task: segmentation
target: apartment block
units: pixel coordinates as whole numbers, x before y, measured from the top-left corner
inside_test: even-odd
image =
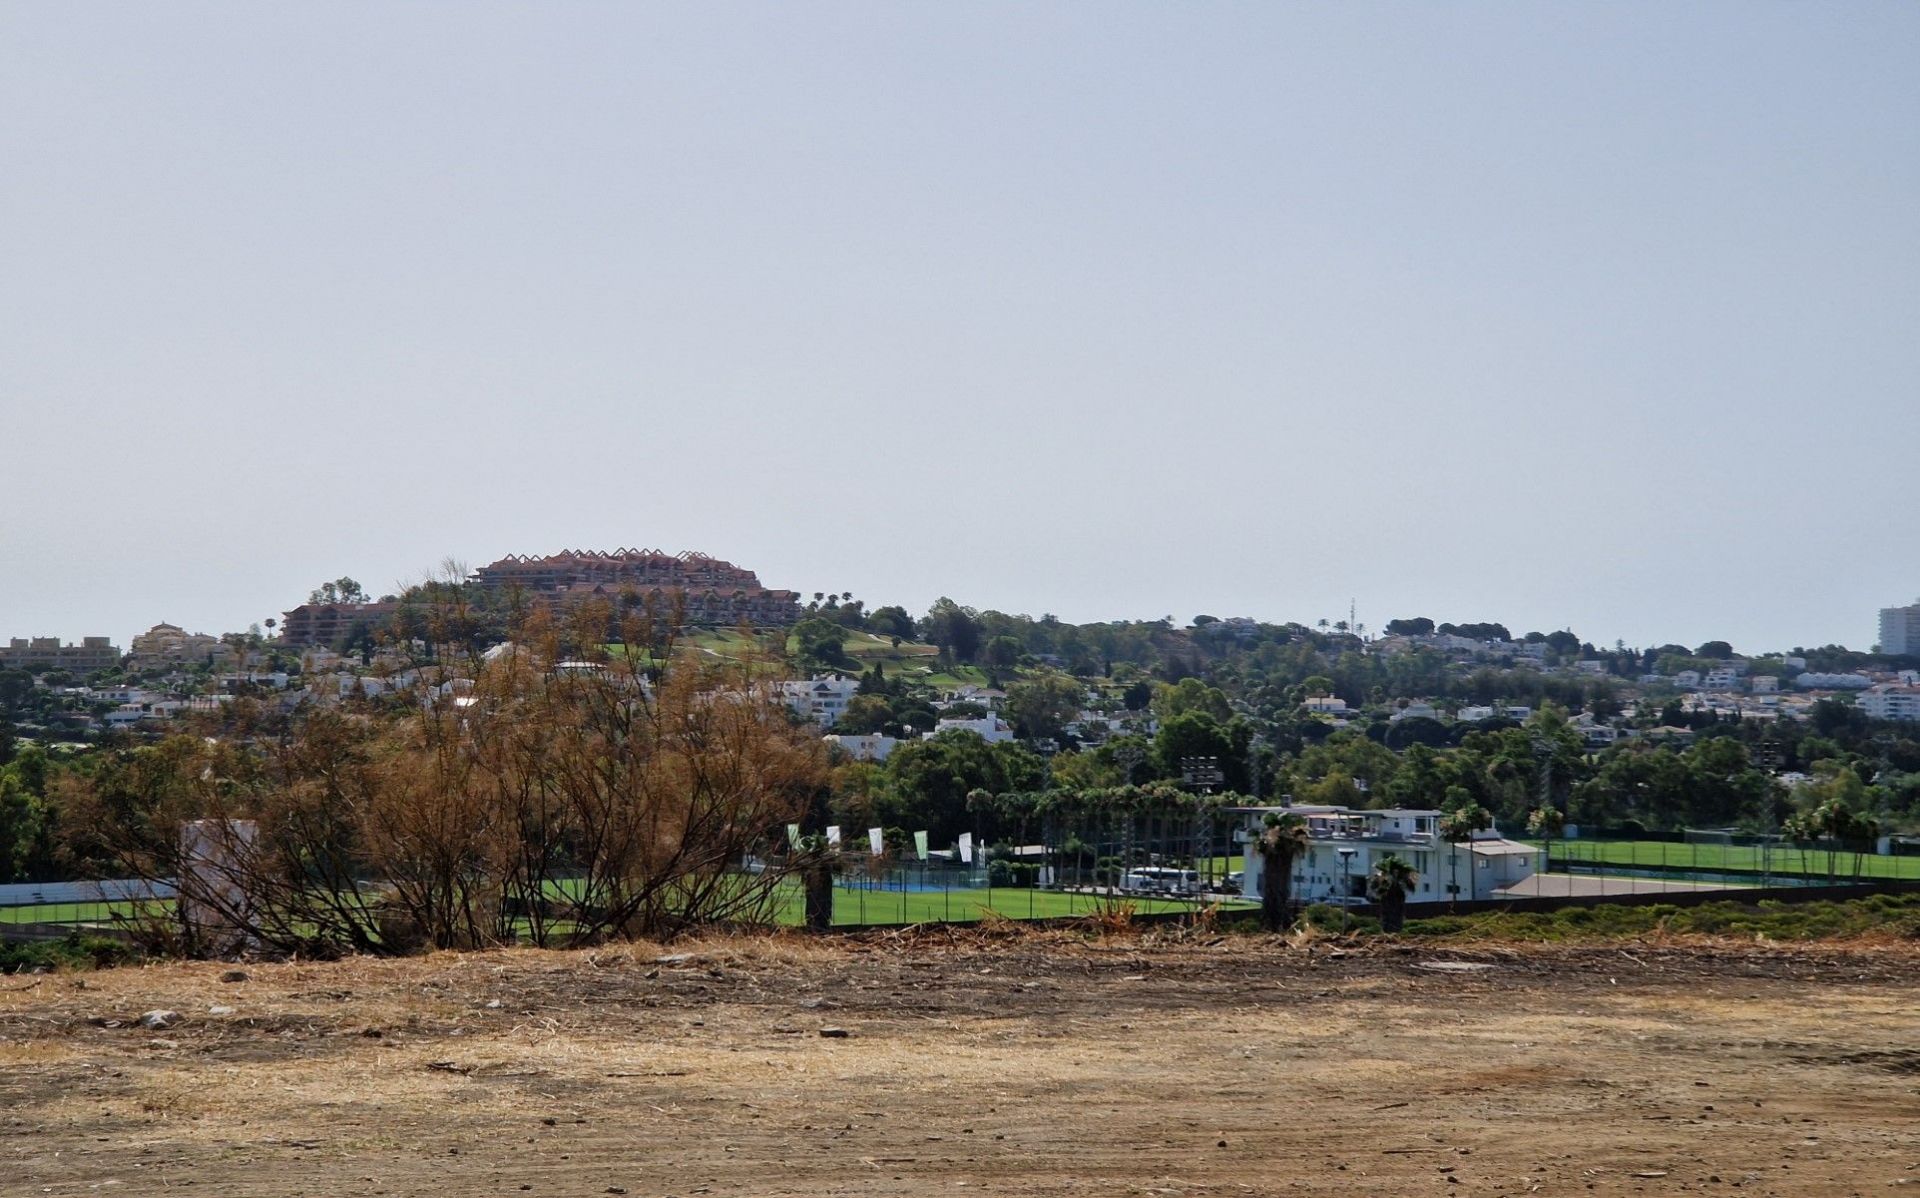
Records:
[[[60,669],[82,676],[118,666],[122,655],[120,649],[111,643],[111,638],[104,636],[85,637],[79,644],[64,644],[56,637],[12,638],[6,647],[0,647],[0,667],[31,670]]]
[[[1882,608],[1879,615],[1879,650],[1885,654],[1920,656],[1920,599],[1910,606]]]

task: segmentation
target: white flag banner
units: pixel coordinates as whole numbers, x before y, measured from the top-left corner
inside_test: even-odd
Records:
[[[836,825],[829,825],[826,830],[826,841],[830,848],[838,849],[841,844],[841,828]]]
[[[960,857],[963,863],[971,864],[974,859],[972,833],[961,833],[958,840],[958,846]]]
[[[883,832],[880,827],[870,828],[868,834],[871,852],[875,856],[883,855],[885,850]]]

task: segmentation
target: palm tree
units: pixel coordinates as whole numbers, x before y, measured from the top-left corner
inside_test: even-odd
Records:
[[[1527,829],[1530,835],[1543,839],[1546,843],[1547,857],[1547,865],[1550,870],[1553,841],[1559,837],[1565,827],[1565,817],[1557,808],[1550,805],[1545,805],[1528,814]]]
[[[1852,815],[1852,833],[1854,853],[1854,884],[1860,884],[1863,865],[1863,854],[1870,851],[1881,834],[1881,826],[1878,820],[1871,816],[1863,814]]]
[[[1309,831],[1305,820],[1296,814],[1267,812],[1262,831],[1254,843],[1259,855],[1262,869],[1260,885],[1262,925],[1269,931],[1283,930],[1288,924],[1287,911],[1290,898],[1292,864],[1310,845]]]
[[[1782,835],[1790,842],[1796,845],[1800,853],[1799,867],[1802,873],[1806,872],[1808,864],[1808,855],[1805,846],[1817,838],[1817,833],[1811,813],[1805,812],[1795,812],[1784,820],[1781,827]]]
[[[1449,855],[1453,879],[1450,907],[1457,901],[1457,874],[1460,844],[1467,843],[1471,852],[1471,841],[1474,833],[1492,825],[1491,813],[1469,797],[1444,810],[1440,819],[1441,836],[1453,846]],[[1473,864],[1469,855],[1470,902],[1477,898],[1476,884],[1473,879]]]
[[[833,894],[834,860],[838,850],[828,843],[824,835],[803,836],[793,848],[792,855],[801,877],[804,900],[804,924],[810,931],[824,932],[831,928],[833,917]]]
[[[1842,842],[1853,839],[1858,820],[1844,800],[1836,796],[1825,801],[1810,813],[1811,831],[1826,840],[1830,886],[1837,880],[1837,853]]]
[[[1368,891],[1380,906],[1382,930],[1392,933],[1401,932],[1404,922],[1407,896],[1419,882],[1419,875],[1408,862],[1393,854],[1387,854],[1377,861],[1369,878]]]

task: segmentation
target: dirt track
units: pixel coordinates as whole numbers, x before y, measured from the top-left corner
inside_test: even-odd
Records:
[[[574,954],[522,951],[401,961],[247,966],[247,982],[220,982],[224,964],[175,965],[97,974],[0,978],[0,1194],[396,1195],[991,1194],[1587,1194],[1703,1192],[1788,1195],[1920,1193],[1919,957],[1904,948],[1803,950],[1640,945],[1621,950],[1290,950],[1246,940],[1164,943],[1041,935],[994,941],[738,941]],[[128,1026],[155,1006],[185,1017],[163,1032]],[[1491,965],[1486,970],[1434,970],[1439,961]]]

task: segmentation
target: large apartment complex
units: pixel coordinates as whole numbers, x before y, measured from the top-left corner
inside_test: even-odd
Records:
[[[1920,656],[1920,599],[1910,606],[1883,608],[1879,614],[1879,650],[1883,654]]]
[[[283,642],[292,646],[334,646],[354,635],[357,630],[380,632],[390,622],[400,605],[393,602],[356,604],[328,603],[307,603],[283,613],[280,635]]]
[[[0,668],[39,669],[62,669],[81,676],[117,666],[122,656],[119,648],[111,644],[111,638],[106,636],[88,636],[78,644],[64,644],[56,637],[12,638],[7,646],[0,648]]]
[[[681,621],[695,625],[727,625],[741,623],[781,626],[793,623],[800,613],[796,592],[764,588],[754,572],[697,552],[670,554],[658,550],[621,548],[611,552],[569,550],[542,557],[510,556],[480,568],[472,580],[490,590],[515,590],[567,604],[594,597],[635,599],[663,616],[685,609]]]
[[[785,627],[799,619],[800,609],[796,592],[764,588],[754,572],[700,553],[621,548],[611,552],[568,550],[540,557],[510,555],[476,570],[469,580],[485,590],[563,608],[595,598],[637,606],[659,618],[700,626],[760,625]],[[351,604],[307,603],[284,613],[280,636],[289,645],[335,646],[362,627],[375,632],[385,629],[402,607],[398,602]]]
[[[132,638],[130,649],[133,665],[140,667],[175,665],[206,659],[223,645],[218,637],[200,633],[188,633],[182,627],[163,622]]]

